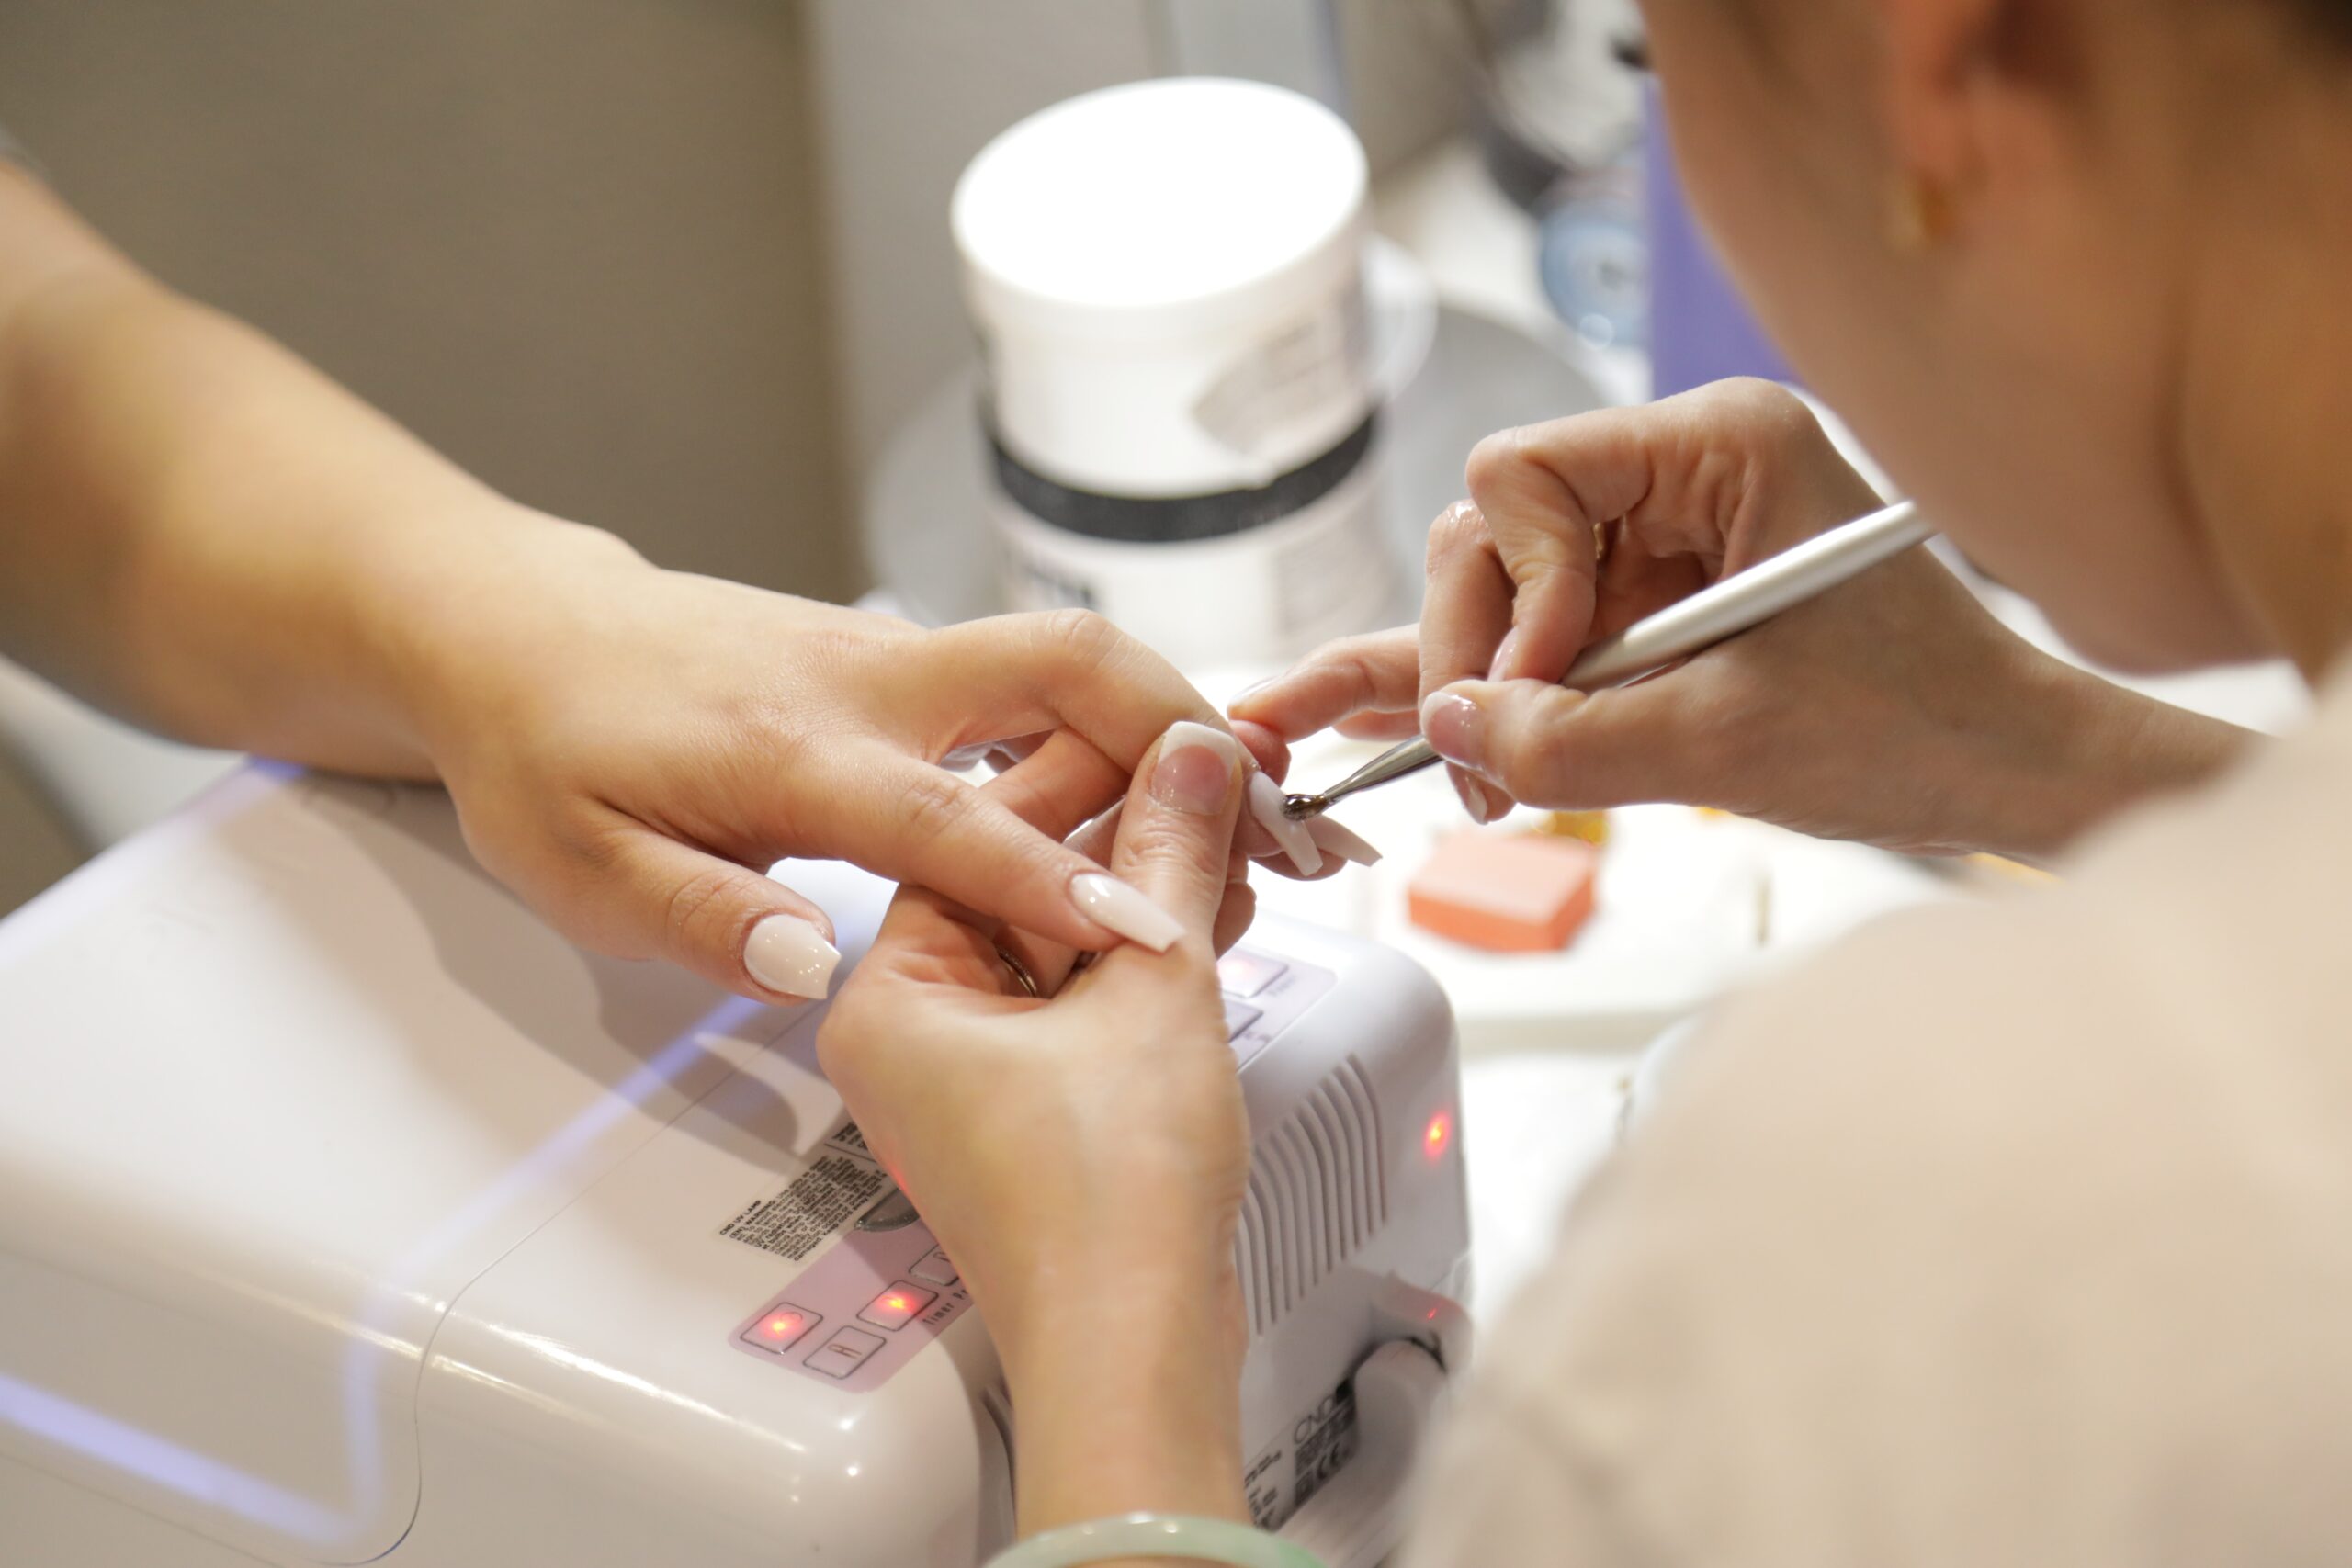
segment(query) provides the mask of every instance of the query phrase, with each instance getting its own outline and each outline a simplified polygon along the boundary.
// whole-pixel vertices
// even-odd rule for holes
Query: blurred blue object
[[[1648,346],[1651,288],[1645,218],[1641,151],[1637,144],[1610,165],[1589,173],[1566,175],[1559,181],[1540,218],[1538,258],[1542,285],[1554,310],[1587,345],[1598,349],[1642,350]]]
[[[1754,321],[1693,218],[1681,194],[1654,86],[1645,102],[1646,199],[1652,295],[1649,329],[1655,396],[1661,398],[1726,377],[1757,376],[1792,383],[1793,373]]]

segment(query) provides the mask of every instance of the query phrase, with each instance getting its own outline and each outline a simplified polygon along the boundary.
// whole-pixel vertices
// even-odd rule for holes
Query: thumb
[[[1184,720],[1172,726],[1144,760],[1122,811],[1107,880],[1141,896],[1163,914],[1168,941],[1144,943],[1162,952],[1180,937],[1205,949],[1226,891],[1229,859],[1246,773],[1241,746],[1229,733]]]
[[[841,955],[833,944],[831,921],[816,905],[767,876],[647,829],[631,833],[612,855],[605,883],[610,903],[594,922],[608,952],[664,959],[740,994],[763,1001],[813,999],[825,997]]]
[[[1458,682],[1431,694],[1420,714],[1423,735],[1442,758],[1499,786],[1521,804],[1548,808],[1591,809],[1680,797],[1668,779],[1670,765],[1688,742],[1657,724],[1653,683],[1589,694],[1538,680]]]

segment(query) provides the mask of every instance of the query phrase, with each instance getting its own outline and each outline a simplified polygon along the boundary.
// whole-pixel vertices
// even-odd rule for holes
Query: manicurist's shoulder
[[[1531,1484],[1566,1488],[1591,1530],[1645,1561],[1755,1562],[2352,1561],[2352,1532],[2335,1482],[2352,1454],[2352,727],[2324,714],[2312,732],[2270,749],[2203,796],[2147,810],[2092,847],[2055,889],[1894,918],[1725,1009],[1693,1043],[1624,1152],[1579,1202],[1553,1263],[1493,1338],[1464,1442],[1520,1453],[1497,1507]]]

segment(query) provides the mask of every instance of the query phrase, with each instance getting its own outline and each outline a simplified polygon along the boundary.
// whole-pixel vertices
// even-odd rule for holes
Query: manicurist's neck
[[[2352,167],[2352,92],[2307,86],[2290,89],[2232,141],[2243,155],[2234,177],[2209,181],[2215,196],[2202,223],[2183,377],[2179,434],[2187,497],[2248,620],[2314,682],[2352,650],[2352,200],[2346,200],[2344,171]]]

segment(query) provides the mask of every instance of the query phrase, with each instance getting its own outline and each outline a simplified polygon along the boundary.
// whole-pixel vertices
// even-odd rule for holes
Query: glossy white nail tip
[[[1321,867],[1322,854],[1307,824],[1289,818],[1283,810],[1284,792],[1262,771],[1251,773],[1248,786],[1248,802],[1252,816],[1269,832],[1302,875],[1314,875]]]
[[[1360,865],[1368,866],[1376,863],[1384,857],[1372,844],[1340,823],[1325,817],[1311,819],[1306,826],[1320,851],[1329,855]]]
[[[743,964],[753,978],[771,992],[814,1000],[825,997],[842,954],[809,921],[786,914],[764,918],[753,927],[744,949]]]
[[[1086,916],[1115,933],[1155,953],[1164,953],[1184,934],[1179,921],[1138,890],[1108,874],[1097,873],[1076,875],[1069,885],[1074,902]]]

